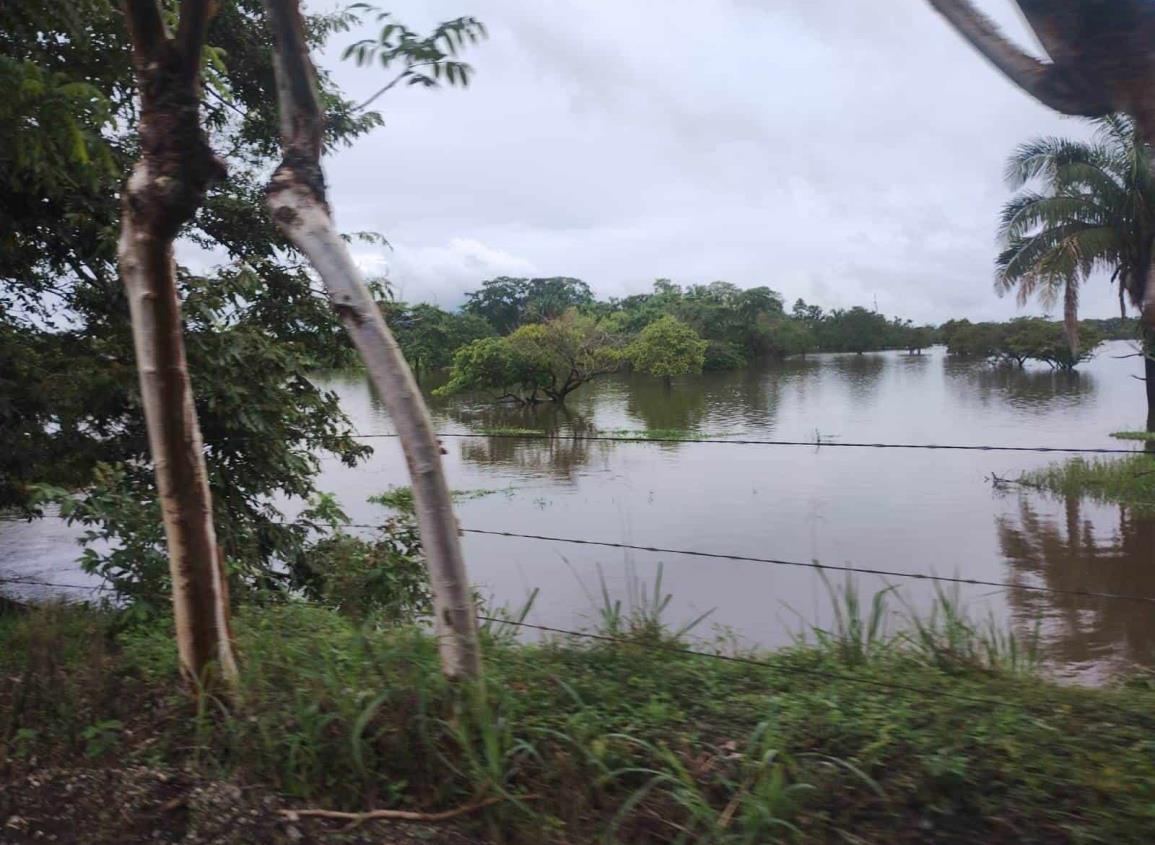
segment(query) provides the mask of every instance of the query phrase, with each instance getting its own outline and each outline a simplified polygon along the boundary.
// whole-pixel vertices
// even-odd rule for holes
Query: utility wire
[[[804,561],[644,545],[601,540],[461,527],[460,532],[469,534],[558,543],[731,561],[735,562],[906,579],[1059,595],[1108,600],[1129,601],[1155,604],[1155,596],[1052,587],[1018,583],[905,571],[841,564],[826,564],[816,561]],[[370,523],[343,523],[337,527],[380,530],[383,525]],[[285,521],[272,524],[288,525],[294,523]],[[49,513],[48,518],[64,518]]]
[[[1155,597],[1058,588],[919,573],[847,565],[827,564],[731,554],[638,545],[616,542],[482,529],[461,528],[463,533],[583,545],[666,554],[727,560],[740,562],[902,578],[996,588],[1078,596],[1082,597],[1155,603]]]
[[[477,438],[539,440],[570,443],[577,442],[670,443],[714,444],[813,447],[937,450],[1007,452],[1111,454],[1142,455],[1144,450],[1107,447],[1099,448],[1028,446],[862,442],[839,441],[818,439],[811,440],[763,439],[752,438],[664,437],[604,435],[564,435],[494,432],[435,432],[437,438]],[[397,438],[397,433],[356,433],[349,436],[358,439]]]
[[[107,585],[88,585],[70,584],[30,579],[12,578],[0,577],[0,584],[9,584],[31,586],[48,587],[94,591],[99,591],[108,589]]]

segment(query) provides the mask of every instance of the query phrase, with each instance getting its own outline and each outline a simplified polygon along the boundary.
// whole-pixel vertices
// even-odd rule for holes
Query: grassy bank
[[[1155,511],[1155,453],[1138,453],[1134,455],[1116,459],[1092,459],[1077,458],[1025,473],[1019,479],[1019,483],[1060,495],[1076,495],[1102,502],[1125,504],[1137,510]]]
[[[267,817],[269,827],[251,841],[297,841],[302,832],[319,837],[322,823],[298,819],[291,837],[274,807],[447,809],[495,798],[495,802],[450,824],[464,841],[565,842],[1146,842],[1155,821],[1155,690],[1139,684],[1111,689],[1067,689],[1007,668],[1021,663],[995,639],[985,644],[942,619],[901,640],[882,638],[867,621],[849,617],[816,645],[763,655],[765,666],[688,655],[650,626],[630,628],[624,642],[562,640],[522,645],[500,631],[486,631],[488,681],[484,690],[450,687],[438,675],[435,644],[418,630],[366,628],[319,606],[284,606],[242,611],[235,630],[245,678],[232,707],[210,701],[198,710],[179,690],[170,635],[164,628],[117,631],[113,616],[79,608],[47,609],[0,619],[0,759],[7,788],[0,790],[0,816],[27,816],[27,783],[52,783],[51,771],[86,769],[92,782],[108,784],[109,771],[175,771],[267,799],[245,818]],[[92,842],[136,841],[111,823],[106,835],[93,825]]]

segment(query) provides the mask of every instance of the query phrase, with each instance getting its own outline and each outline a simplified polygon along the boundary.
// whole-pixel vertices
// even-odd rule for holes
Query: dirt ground
[[[276,810],[292,808],[277,797],[261,790],[207,780],[177,770],[133,766],[121,768],[81,768],[37,770],[16,775],[0,784],[0,844],[15,845],[26,843],[73,843],[80,845],[134,845],[138,843],[181,843],[185,845],[252,845],[259,842],[292,845],[419,845],[476,845],[477,841],[448,826],[369,821],[351,828],[346,822],[284,818]]]

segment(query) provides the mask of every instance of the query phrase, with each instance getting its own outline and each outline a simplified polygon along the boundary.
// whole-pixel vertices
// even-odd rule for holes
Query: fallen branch
[[[277,810],[278,814],[293,822],[303,817],[322,818],[349,821],[354,825],[373,820],[387,820],[425,822],[441,822],[472,813],[507,800],[506,796],[497,796],[469,804],[450,810],[431,813],[399,810],[379,810],[360,812],[352,812],[318,809],[291,809]],[[541,796],[527,795],[516,799],[526,801],[535,800]]]

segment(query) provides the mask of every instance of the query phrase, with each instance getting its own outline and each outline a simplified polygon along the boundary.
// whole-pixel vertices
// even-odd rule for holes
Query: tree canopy
[[[704,365],[707,342],[701,339],[695,330],[671,315],[666,315],[645,327],[626,350],[626,355],[636,370],[664,379],[668,384],[672,377],[700,373]]]

